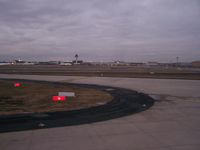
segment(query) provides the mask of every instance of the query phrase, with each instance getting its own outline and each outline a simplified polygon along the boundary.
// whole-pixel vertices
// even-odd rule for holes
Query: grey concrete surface
[[[144,92],[149,94],[157,100],[154,106],[148,110],[140,113],[117,119],[95,123],[76,126],[72,126],[48,129],[34,130],[18,132],[2,133],[0,135],[0,149],[5,150],[12,150],[16,149],[23,150],[56,150],[54,149],[63,150],[71,149],[76,150],[145,150],[200,150],[200,81],[190,80],[150,79],[118,78],[83,77],[51,76],[25,75],[6,75],[0,74],[0,78],[11,78],[28,79],[52,81],[95,84],[108,85],[127,88]]]

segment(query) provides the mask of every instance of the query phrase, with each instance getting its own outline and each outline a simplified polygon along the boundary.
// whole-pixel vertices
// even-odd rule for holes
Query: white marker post
[[[58,96],[64,96],[71,97],[75,97],[75,93],[73,92],[58,92]]]

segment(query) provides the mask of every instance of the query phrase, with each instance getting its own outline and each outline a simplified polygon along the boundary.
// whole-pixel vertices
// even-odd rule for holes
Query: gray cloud
[[[200,20],[198,19],[200,15],[200,0],[146,0],[86,0],[22,0],[0,0],[0,59],[13,59],[16,57],[33,60],[34,59],[40,60],[55,59],[59,59],[63,60],[70,59],[77,53],[84,59],[95,60],[112,60],[119,59],[127,61],[146,61],[151,60],[166,61],[170,61],[177,56],[181,57],[185,61],[197,60],[200,59]]]

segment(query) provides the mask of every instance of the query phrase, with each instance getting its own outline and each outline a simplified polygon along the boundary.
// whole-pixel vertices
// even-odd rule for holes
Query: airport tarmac
[[[129,116],[111,120],[89,124],[48,129],[33,130],[18,132],[0,133],[0,145],[1,149],[6,150],[18,149],[23,150],[36,150],[40,149],[45,150],[57,149],[62,150],[70,149],[77,150],[95,150],[147,150],[199,150],[200,148],[200,101],[200,80],[186,80],[164,79],[115,78],[105,77],[84,77],[62,76],[51,76],[29,75],[10,75],[0,74],[0,78],[5,78],[26,79],[51,81],[93,84],[106,85],[120,87],[131,89],[143,92],[148,94],[157,100],[153,107],[143,112]]]

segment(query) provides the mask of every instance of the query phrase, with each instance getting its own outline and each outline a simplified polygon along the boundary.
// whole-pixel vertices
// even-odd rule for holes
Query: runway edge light
[[[66,96],[53,96],[52,99],[54,102],[63,101],[67,100],[66,99]]]
[[[20,87],[22,85],[19,83],[14,83],[14,87]]]

